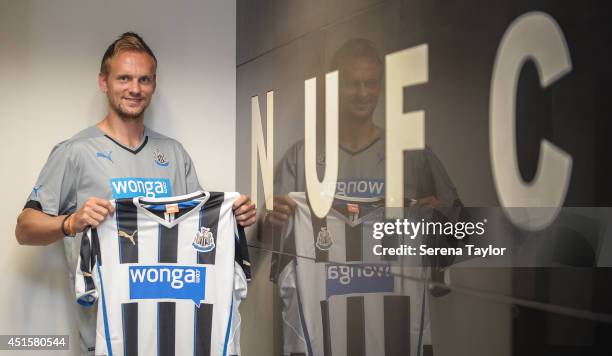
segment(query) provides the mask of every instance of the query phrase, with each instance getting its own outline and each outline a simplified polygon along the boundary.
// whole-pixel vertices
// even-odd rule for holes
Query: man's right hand
[[[84,203],[79,210],[76,211],[66,222],[66,228],[70,229],[72,233],[76,233],[84,231],[88,227],[92,227],[94,228],[101,224],[108,215],[114,215],[114,209],[109,200],[93,197],[89,197]]]
[[[266,215],[265,222],[280,227],[284,226],[288,222],[289,217],[293,216],[296,207],[296,203],[293,199],[286,195],[280,196],[274,196],[274,200],[273,205],[274,207],[272,211],[268,211]]]
[[[114,214],[114,210],[112,205],[109,200],[102,199],[94,197],[89,197],[81,207],[66,220],[66,215],[53,216],[36,209],[30,208],[25,208],[18,217],[15,231],[15,235],[19,243],[23,245],[47,245],[64,238],[64,232],[73,235],[84,230],[89,226],[96,227],[110,214]],[[62,230],[62,222],[64,225]]]

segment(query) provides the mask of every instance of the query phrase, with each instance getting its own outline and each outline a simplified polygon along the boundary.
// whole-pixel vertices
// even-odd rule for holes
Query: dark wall
[[[250,191],[251,96],[258,95],[265,114],[265,92],[275,91],[274,162],[278,162],[292,144],[304,138],[304,80],[317,76],[320,85],[334,52],[349,38],[365,38],[375,42],[382,55],[426,43],[429,49],[429,82],[404,91],[404,111],[425,110],[426,142],[441,160],[466,206],[499,206],[491,169],[489,142],[489,102],[494,61],[503,34],[516,18],[528,12],[540,11],[549,15],[559,24],[571,56],[572,70],[547,88],[541,89],[536,66],[531,61],[524,64],[517,89],[516,116],[516,135],[520,174],[526,182],[536,176],[541,140],[545,138],[572,156],[572,175],[564,206],[612,206],[612,173],[608,157],[612,147],[609,137],[612,127],[612,89],[612,20],[609,3],[601,1],[527,1],[505,0],[471,1],[392,0],[382,1],[348,0],[322,1],[243,1],[237,3],[237,189]],[[432,302],[432,318],[439,320],[433,334],[448,341],[438,346],[439,354],[468,354],[478,349],[480,354],[596,354],[609,345],[601,335],[610,330],[609,324],[591,320],[588,313],[572,317],[558,315],[559,305],[597,314],[610,314],[609,304],[596,297],[610,271],[582,266],[577,270],[458,270],[455,281],[460,287],[493,293],[490,299],[461,294]],[[384,127],[384,91],[374,114],[377,125]],[[583,334],[567,336],[558,325],[582,325]],[[274,250],[272,241],[252,237],[253,245]],[[274,285],[262,287],[262,295],[274,296]],[[263,265],[269,262],[270,252],[261,252]],[[263,192],[260,185],[258,205],[263,208]],[[266,300],[271,316],[274,302]],[[557,295],[575,295],[564,299]],[[568,272],[572,278],[563,282]],[[609,296],[609,287],[602,292]]]

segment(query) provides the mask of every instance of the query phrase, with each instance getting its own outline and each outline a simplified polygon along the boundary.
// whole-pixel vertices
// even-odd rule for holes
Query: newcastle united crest
[[[321,250],[326,251],[330,249],[333,243],[332,237],[327,229],[328,228],[324,226],[323,225],[318,233],[316,242],[315,246]]]
[[[212,251],[215,247],[215,243],[213,234],[210,230],[210,228],[205,227],[201,227],[200,230],[196,234],[193,240],[192,246],[198,251],[203,252],[208,252]]]

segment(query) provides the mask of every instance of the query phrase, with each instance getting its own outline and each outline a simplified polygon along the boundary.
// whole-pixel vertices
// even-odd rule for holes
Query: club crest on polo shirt
[[[320,230],[317,235],[316,246],[317,248],[321,250],[326,251],[330,249],[333,243],[333,241],[331,235],[327,229],[327,227],[322,226]]]
[[[163,167],[167,167],[169,164],[170,163],[165,154],[158,149],[155,149],[153,154],[154,156],[154,162],[159,166]]]
[[[192,243],[193,248],[201,252],[208,252],[212,251],[215,247],[215,243],[213,234],[210,230],[210,228],[205,227],[201,227],[199,232],[197,231]]]

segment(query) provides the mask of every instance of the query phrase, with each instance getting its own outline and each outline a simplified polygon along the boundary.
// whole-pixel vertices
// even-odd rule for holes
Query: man
[[[341,46],[332,59],[330,70],[339,72],[339,139],[338,176],[336,195],[352,198],[378,198],[385,196],[385,144],[384,130],[374,123],[374,113],[383,87],[384,64],[375,46],[371,41],[363,39],[351,39]],[[431,213],[433,208],[458,207],[462,206],[455,187],[440,161],[430,148],[406,152],[404,162],[404,196],[425,214]],[[266,214],[265,221],[267,226],[280,227],[285,225],[296,209],[296,202],[288,196],[288,192],[302,192],[306,190],[304,141],[299,141],[289,149],[278,165],[275,178],[274,210]],[[414,298],[411,322],[418,332],[411,334],[412,342],[416,345],[418,339],[425,355],[431,354],[428,311],[422,302],[422,310],[418,310],[419,301],[425,300],[420,286],[411,284],[415,289],[405,293]],[[444,268],[450,261],[429,261],[435,268],[411,270],[412,277],[426,278],[426,271],[437,282],[442,282]],[[281,258],[274,254],[272,260],[271,277],[274,281],[289,263],[290,258]],[[316,162],[319,176],[324,176],[325,156],[318,153]],[[429,290],[434,297],[448,294],[448,289],[432,286]],[[280,250],[280,229],[273,229],[275,250]],[[293,248],[299,242],[284,242]],[[439,215],[435,215],[434,219],[447,219]],[[304,260],[301,265],[308,265],[309,261]],[[332,340],[342,344],[345,340]],[[414,355],[419,347],[414,346]],[[342,264],[347,261],[334,261]],[[304,316],[312,318],[314,314]],[[287,288],[281,285],[280,290]]]
[[[125,198],[142,195],[150,197],[163,197],[187,194],[201,189],[191,158],[180,143],[151,130],[144,125],[144,114],[156,89],[156,71],[157,61],[153,53],[141,37],[134,33],[129,32],[122,35],[108,47],[103,57],[98,80],[100,90],[108,97],[108,112],[105,118],[96,125],[88,128],[54,147],[23,210],[17,220],[15,235],[20,244],[33,245],[46,245],[63,239],[66,252],[71,280],[74,280],[75,263],[78,253],[74,237],[89,227],[96,227],[110,214],[114,213],[109,199]],[[91,309],[81,309],[79,316],[82,354],[92,354],[95,341],[95,319],[96,311]],[[240,196],[233,207],[237,222],[243,226],[250,226],[255,222],[256,214],[255,206],[247,196]]]
[[[363,39],[350,39],[334,54],[330,70],[339,70],[339,156],[338,179],[336,193],[344,196],[377,197],[384,196],[385,153],[384,130],[374,124],[374,113],[382,88],[382,80],[384,73],[383,62],[375,46],[371,41]],[[428,208],[456,206],[460,204],[456,190],[442,164],[429,147],[423,150],[406,152],[405,157],[405,184],[404,191],[407,198],[414,199],[419,206]],[[304,155],[304,142],[300,141],[293,145],[281,160],[276,171],[274,210],[267,215],[266,221],[276,226],[283,225],[292,214],[295,205],[287,195],[290,191],[301,192],[306,190]],[[317,166],[320,176],[323,172],[325,160],[324,155],[317,155]]]

